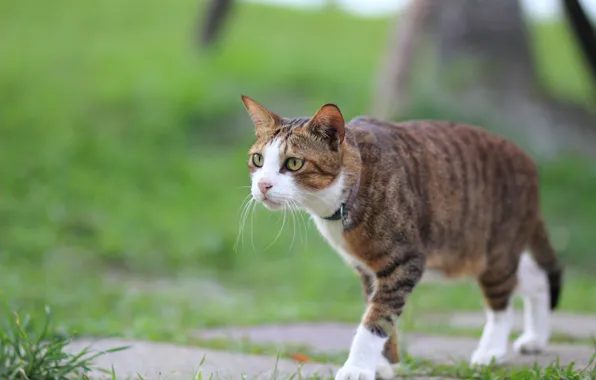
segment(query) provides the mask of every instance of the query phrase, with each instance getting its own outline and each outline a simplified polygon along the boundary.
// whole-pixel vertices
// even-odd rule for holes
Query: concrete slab
[[[236,327],[226,327],[201,331],[198,334],[197,339],[217,339],[221,338],[236,341],[245,339],[252,343],[273,344],[282,347],[290,345],[304,345],[309,347],[318,352],[341,352],[348,351],[356,329],[356,325],[337,323],[298,323],[294,324],[266,325],[258,326]]]
[[[596,338],[596,316],[580,315],[555,311],[551,317],[551,323],[553,332],[563,334],[578,339],[587,339]],[[421,317],[424,323],[447,325],[453,327],[466,328],[480,328],[484,325],[485,319],[484,313],[480,312],[456,312],[452,313],[443,313],[431,315],[426,315]],[[514,313],[514,323],[513,330],[518,332],[522,331],[523,323],[522,311],[516,310]]]
[[[205,360],[201,367],[202,379],[209,379],[212,374],[214,379],[243,379],[242,374],[248,379],[273,379],[272,375],[277,367],[278,379],[286,379],[299,370],[303,376],[317,374],[329,376],[338,368],[334,366],[314,363],[307,363],[302,366],[293,361],[266,356],[231,353],[207,349],[177,346],[172,344],[114,339],[102,339],[100,340],[81,340],[73,342],[69,347],[70,352],[77,352],[91,344],[93,351],[100,351],[123,346],[132,346],[126,350],[101,356],[96,360],[95,364],[98,368],[111,369],[113,364],[118,380],[129,379],[139,380],[138,374],[148,380],[189,380],[194,379],[203,356]],[[94,379],[109,379],[110,377],[95,371],[90,377]]]
[[[236,340],[241,339],[246,339],[253,343],[274,344],[281,348],[285,346],[307,346],[317,352],[346,352],[349,348],[356,326],[336,323],[310,324],[301,324],[260,326],[250,327],[232,327],[203,331],[198,334],[199,339],[209,339],[224,338]],[[427,359],[440,363],[450,363],[461,360],[468,361],[479,339],[442,336],[431,336],[420,334],[402,334],[400,338],[401,343],[413,357]],[[510,352],[511,360],[513,364],[531,365],[537,363],[542,366],[547,366],[558,358],[563,366],[575,361],[577,367],[586,366],[595,351],[593,347],[564,344],[551,344],[545,352],[539,355],[517,356]]]
[[[467,362],[471,356],[479,340],[470,338],[441,336],[430,336],[418,334],[408,334],[405,338],[408,353],[414,357],[428,359],[438,363],[443,363],[447,364],[463,360]],[[516,355],[510,348],[509,355],[509,359],[511,364],[532,366],[536,363],[540,366],[544,367],[555,362],[558,358],[561,365],[566,366],[573,362],[575,363],[575,368],[582,368],[587,366],[592,356],[595,352],[594,348],[585,346],[565,344],[551,344],[541,354],[535,355]]]
[[[204,379],[208,379],[212,374],[214,379],[243,379],[271,379],[276,367],[277,358],[268,356],[242,354],[162,343],[109,339],[87,340],[74,341],[68,348],[75,353],[89,344],[95,351],[130,345],[131,349],[98,357],[95,365],[108,369],[114,366],[118,379],[139,379],[138,374],[145,379],[172,379],[193,380],[201,361],[205,357],[201,370]],[[336,323],[299,323],[295,324],[242,327],[230,327],[200,331],[197,335],[199,341],[221,338],[235,340],[246,339],[252,343],[269,344],[275,345],[281,349],[291,346],[306,346],[318,353],[347,353],[356,329],[356,325]],[[401,334],[400,342],[413,357],[431,360],[437,363],[447,364],[463,360],[467,362],[479,339],[462,337],[434,336],[422,334]],[[551,344],[543,354],[519,356],[510,351],[510,362],[514,364],[547,366],[558,358],[562,366],[575,362],[575,368],[585,367],[596,350],[592,347],[566,344]],[[588,338],[596,332],[596,322],[593,317],[581,316],[560,313],[552,317],[555,331],[582,338]],[[338,366],[314,363],[307,363],[301,366],[292,360],[280,359],[277,363],[277,379],[286,379],[299,370],[303,376],[321,375],[331,380]],[[438,323],[464,327],[481,327],[484,322],[482,313],[455,313],[431,318],[425,317],[426,323]],[[97,379],[110,378],[95,371],[90,378]],[[519,320],[516,325],[518,329],[521,325]]]

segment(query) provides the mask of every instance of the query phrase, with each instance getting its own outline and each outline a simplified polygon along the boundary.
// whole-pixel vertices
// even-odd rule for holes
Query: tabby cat
[[[524,332],[513,344],[517,353],[537,353],[546,346],[550,336],[549,317],[558,302],[563,270],[551,245],[539,210],[539,181],[536,167],[532,159],[513,143],[479,128],[445,121],[415,121],[392,123],[369,117],[358,117],[346,124],[338,106],[325,104],[310,118],[286,118],[278,116],[250,98],[242,95],[242,100],[256,128],[256,141],[249,151],[248,167],[251,174],[251,195],[271,210],[284,209],[290,200],[297,201],[311,214],[320,232],[330,244],[361,277],[367,308],[356,331],[347,360],[336,376],[336,380],[364,380],[393,377],[391,364],[399,361],[395,323],[402,312],[407,298],[420,279],[425,269],[437,270],[449,278],[472,276],[477,279],[486,300],[486,323],[479,343],[471,358],[472,365],[505,361],[512,320],[510,301],[515,290],[524,299]]]

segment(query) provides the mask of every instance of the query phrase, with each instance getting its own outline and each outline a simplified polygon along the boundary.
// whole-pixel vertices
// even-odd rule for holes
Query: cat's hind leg
[[[496,256],[495,263],[488,263],[487,268],[478,279],[486,300],[486,320],[480,341],[471,358],[471,364],[488,365],[493,361],[498,364],[506,361],[509,338],[511,332],[513,315],[510,300],[517,282],[517,260],[513,260],[508,256]]]
[[[519,353],[526,354],[537,353],[544,349],[550,337],[550,316],[552,312],[558,305],[561,290],[563,269],[551,244],[544,223],[539,220],[531,237],[528,251],[521,256],[518,274],[518,294],[523,297],[524,307],[524,332],[514,343],[514,350]]]
[[[515,341],[513,347],[515,352],[525,354],[533,354],[541,352],[547,344],[550,337],[550,300],[548,276],[545,271],[536,264],[530,253],[524,253],[521,258],[518,273],[518,284],[517,293],[523,298],[524,318],[524,327],[522,335]]]

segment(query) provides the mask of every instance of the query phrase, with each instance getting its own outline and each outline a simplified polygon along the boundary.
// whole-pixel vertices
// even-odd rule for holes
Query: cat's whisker
[[[298,199],[294,198],[293,197],[292,202],[302,222],[304,229],[304,244],[307,244],[307,227],[306,222],[304,219],[303,213],[301,209],[302,208],[306,209],[305,205]],[[302,234],[301,229],[300,232]]]
[[[295,215],[296,211],[297,210],[296,205],[293,199],[289,199],[288,204],[290,207],[290,212],[292,217],[293,229],[293,235],[291,247],[292,248],[293,246],[296,234],[296,224],[297,224]],[[299,227],[299,232],[301,232],[300,228]]]
[[[251,244],[254,251],[256,251],[256,249],[254,243],[254,212],[257,204],[256,200],[255,202],[251,202],[252,206],[253,205],[250,212],[251,216],[251,221],[250,219],[251,227]]]
[[[311,192],[305,191],[306,194],[313,197],[318,198],[323,206],[331,208],[333,205],[331,200],[326,199],[322,197],[317,194]],[[301,205],[306,209],[308,209],[305,204],[308,200],[304,195],[301,195],[302,199],[301,201]]]
[[[244,229],[246,222],[248,211],[252,203],[255,201],[254,198],[248,198],[248,195],[244,200],[240,217],[240,222],[238,235],[234,247],[234,251],[238,251],[237,250],[239,243],[243,244],[244,238]]]
[[[288,201],[288,206],[291,218],[292,218],[293,234],[292,241],[290,247],[290,251],[293,247],[294,241],[295,241],[296,233],[296,223],[295,219],[294,210],[291,200]]]
[[[250,202],[248,196],[246,197],[245,197],[240,207],[239,208],[239,215],[240,213],[239,222],[239,226],[238,233],[234,246],[234,251],[236,251],[242,234],[243,226],[243,218],[244,212],[246,208]]]
[[[310,196],[311,196],[315,197],[319,199],[328,205],[330,205],[327,203],[331,202],[329,200],[322,197],[314,192],[310,191],[302,191],[305,193]]]
[[[250,197],[253,195],[249,193],[243,200],[241,204],[238,209],[239,210],[238,213],[241,214],[247,202],[249,202],[249,197]]]
[[[286,220],[286,216],[287,208],[285,204],[283,206],[283,214],[282,225],[280,229],[272,243],[268,244],[270,245],[266,247],[265,250],[268,250],[279,238],[282,232],[285,225]]]
[[[250,198],[247,203],[248,203],[246,208],[245,209],[244,213],[245,215],[244,217],[246,218],[247,213],[248,215],[249,208],[250,207],[251,207],[254,202],[256,202],[257,201],[253,198]]]
[[[308,228],[307,219],[305,219],[304,211],[303,213],[300,208],[301,206],[297,204],[297,207],[298,213],[302,222],[302,226],[304,230],[304,244],[308,246]],[[300,204],[300,200],[296,200],[297,203]],[[302,205],[302,210],[306,208]]]
[[[297,214],[298,214],[297,220],[299,220],[299,229],[302,245],[307,244],[307,232],[305,227],[306,227],[304,220],[303,212],[301,211],[301,207],[298,202],[299,201],[293,201],[295,206],[294,205]],[[304,234],[303,236],[302,230],[304,227]]]
[[[255,209],[257,205],[257,201],[253,199],[250,203],[250,204],[245,213],[245,218],[244,216],[245,221],[244,224],[245,226],[248,221],[249,217],[250,214],[251,234],[251,242],[252,240],[252,222],[253,218],[252,213],[254,213],[254,209]]]

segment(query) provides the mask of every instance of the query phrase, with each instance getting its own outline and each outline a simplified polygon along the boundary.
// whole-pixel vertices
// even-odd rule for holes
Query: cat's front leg
[[[376,268],[375,277],[375,288],[370,300],[366,311],[353,339],[348,358],[343,366],[336,375],[335,380],[374,380],[376,368],[384,363],[380,354],[395,328],[395,323],[402,312],[406,299],[421,278],[424,266],[424,257],[421,252],[413,250],[383,256],[380,263],[372,263],[371,267]]]
[[[377,377],[383,379],[393,377],[393,371],[392,364],[399,363],[398,339],[397,335],[398,333],[397,328],[394,328],[389,338],[385,343],[383,350],[379,353],[379,357],[376,368]],[[355,271],[360,275],[362,287],[363,295],[367,304],[369,302],[374,290],[375,278],[375,274],[359,265],[354,265]]]
[[[374,290],[374,281],[375,283],[374,275],[360,265],[358,264],[354,264],[353,267],[355,271],[359,274],[361,281],[363,297],[365,298],[365,302],[368,303],[372,294]]]

